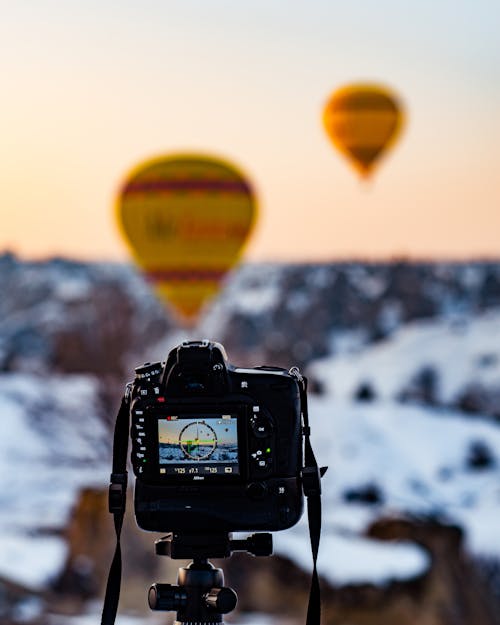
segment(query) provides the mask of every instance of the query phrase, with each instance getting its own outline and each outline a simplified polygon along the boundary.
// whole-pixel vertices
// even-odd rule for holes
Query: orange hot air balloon
[[[142,163],[128,175],[117,197],[117,219],[135,260],[155,289],[160,298],[172,306],[186,326],[195,323],[205,303],[216,295],[226,274],[240,259],[244,245],[255,223],[257,212],[257,204],[254,191],[248,179],[233,165],[220,159],[198,154],[177,154],[161,157]]]
[[[323,114],[323,120],[326,131],[334,146],[347,158],[362,177],[369,177],[382,154],[392,146],[398,137],[404,122],[403,106],[396,95],[386,88],[375,84],[351,84],[335,91],[326,103]]]

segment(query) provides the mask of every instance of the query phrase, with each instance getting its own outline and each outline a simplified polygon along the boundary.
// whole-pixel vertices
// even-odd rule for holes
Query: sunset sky
[[[201,150],[232,160],[244,170],[257,186],[261,208],[261,219],[247,252],[251,260],[321,260],[352,256],[367,258],[500,256],[500,169],[497,152],[500,141],[500,9],[499,0],[351,0],[347,1],[233,0],[84,0],[45,0],[9,2],[0,0],[0,72],[2,87],[0,129],[0,250],[8,249],[28,258],[61,255],[89,259],[126,260],[129,256],[114,224],[112,207],[116,191],[125,174],[141,160],[172,151]],[[380,81],[396,90],[404,100],[409,120],[401,139],[368,184],[363,184],[328,142],[321,126],[321,109],[332,89],[356,80]]]

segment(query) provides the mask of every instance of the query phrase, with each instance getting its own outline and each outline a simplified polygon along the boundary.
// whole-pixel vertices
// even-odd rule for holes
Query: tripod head
[[[219,533],[193,534],[172,533],[156,541],[155,546],[156,554],[168,556],[173,559],[226,558],[231,556],[233,552],[246,552],[256,556],[267,556],[272,555],[272,535],[268,533],[255,533],[243,539],[233,539],[231,534],[224,532]]]
[[[272,554],[272,535],[267,533],[256,533],[244,539],[233,539],[229,533],[205,534],[186,534],[174,533],[159,539],[155,544],[156,554],[169,556],[173,559],[193,559],[188,566],[179,568],[177,585],[156,583],[150,587],[148,597],[149,606],[152,610],[177,611],[176,625],[198,625],[223,623],[222,615],[231,612],[237,605],[237,596],[234,590],[224,586],[224,577],[222,569],[216,568],[209,562],[208,558],[229,558],[234,551],[242,551],[258,556],[267,556]]]

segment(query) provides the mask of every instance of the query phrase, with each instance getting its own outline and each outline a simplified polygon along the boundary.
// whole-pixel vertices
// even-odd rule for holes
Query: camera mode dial
[[[254,434],[257,438],[267,438],[271,436],[273,431],[273,425],[271,421],[265,417],[261,416],[254,415],[251,420],[251,424],[252,430]]]

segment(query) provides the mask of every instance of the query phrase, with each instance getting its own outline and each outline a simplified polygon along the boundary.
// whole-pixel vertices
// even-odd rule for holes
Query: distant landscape
[[[28,263],[6,253],[0,259],[0,391],[5,428],[0,443],[0,470],[3,477],[0,498],[0,617],[3,623],[50,625],[96,622],[114,545],[112,521],[106,509],[106,492],[111,464],[112,427],[123,388],[140,362],[164,359],[171,348],[184,338],[210,338],[224,343],[231,362],[240,365],[299,365],[309,378],[312,439],[320,464],[330,466],[323,482],[323,530],[318,567],[322,577],[325,624],[446,625],[500,623],[500,545],[497,539],[500,499],[500,262],[420,263],[415,262],[245,265],[235,272],[194,333],[179,330],[137,272],[127,265],[82,263],[64,259]],[[291,623],[304,621],[311,563],[306,520],[274,536],[275,557],[256,559],[237,554],[222,564],[240,599],[236,620],[271,618]],[[177,564],[152,555],[154,537],[135,528],[133,504],[130,498],[123,540],[125,566],[121,610],[135,624],[149,622],[144,593],[156,577],[174,583]]]
[[[220,443],[215,449],[210,445],[197,445],[197,457],[205,463],[210,462],[216,463],[219,462],[238,462],[238,450],[237,446]],[[160,455],[160,463],[167,463],[171,462],[192,464],[198,458],[187,457],[179,445],[159,443]]]

